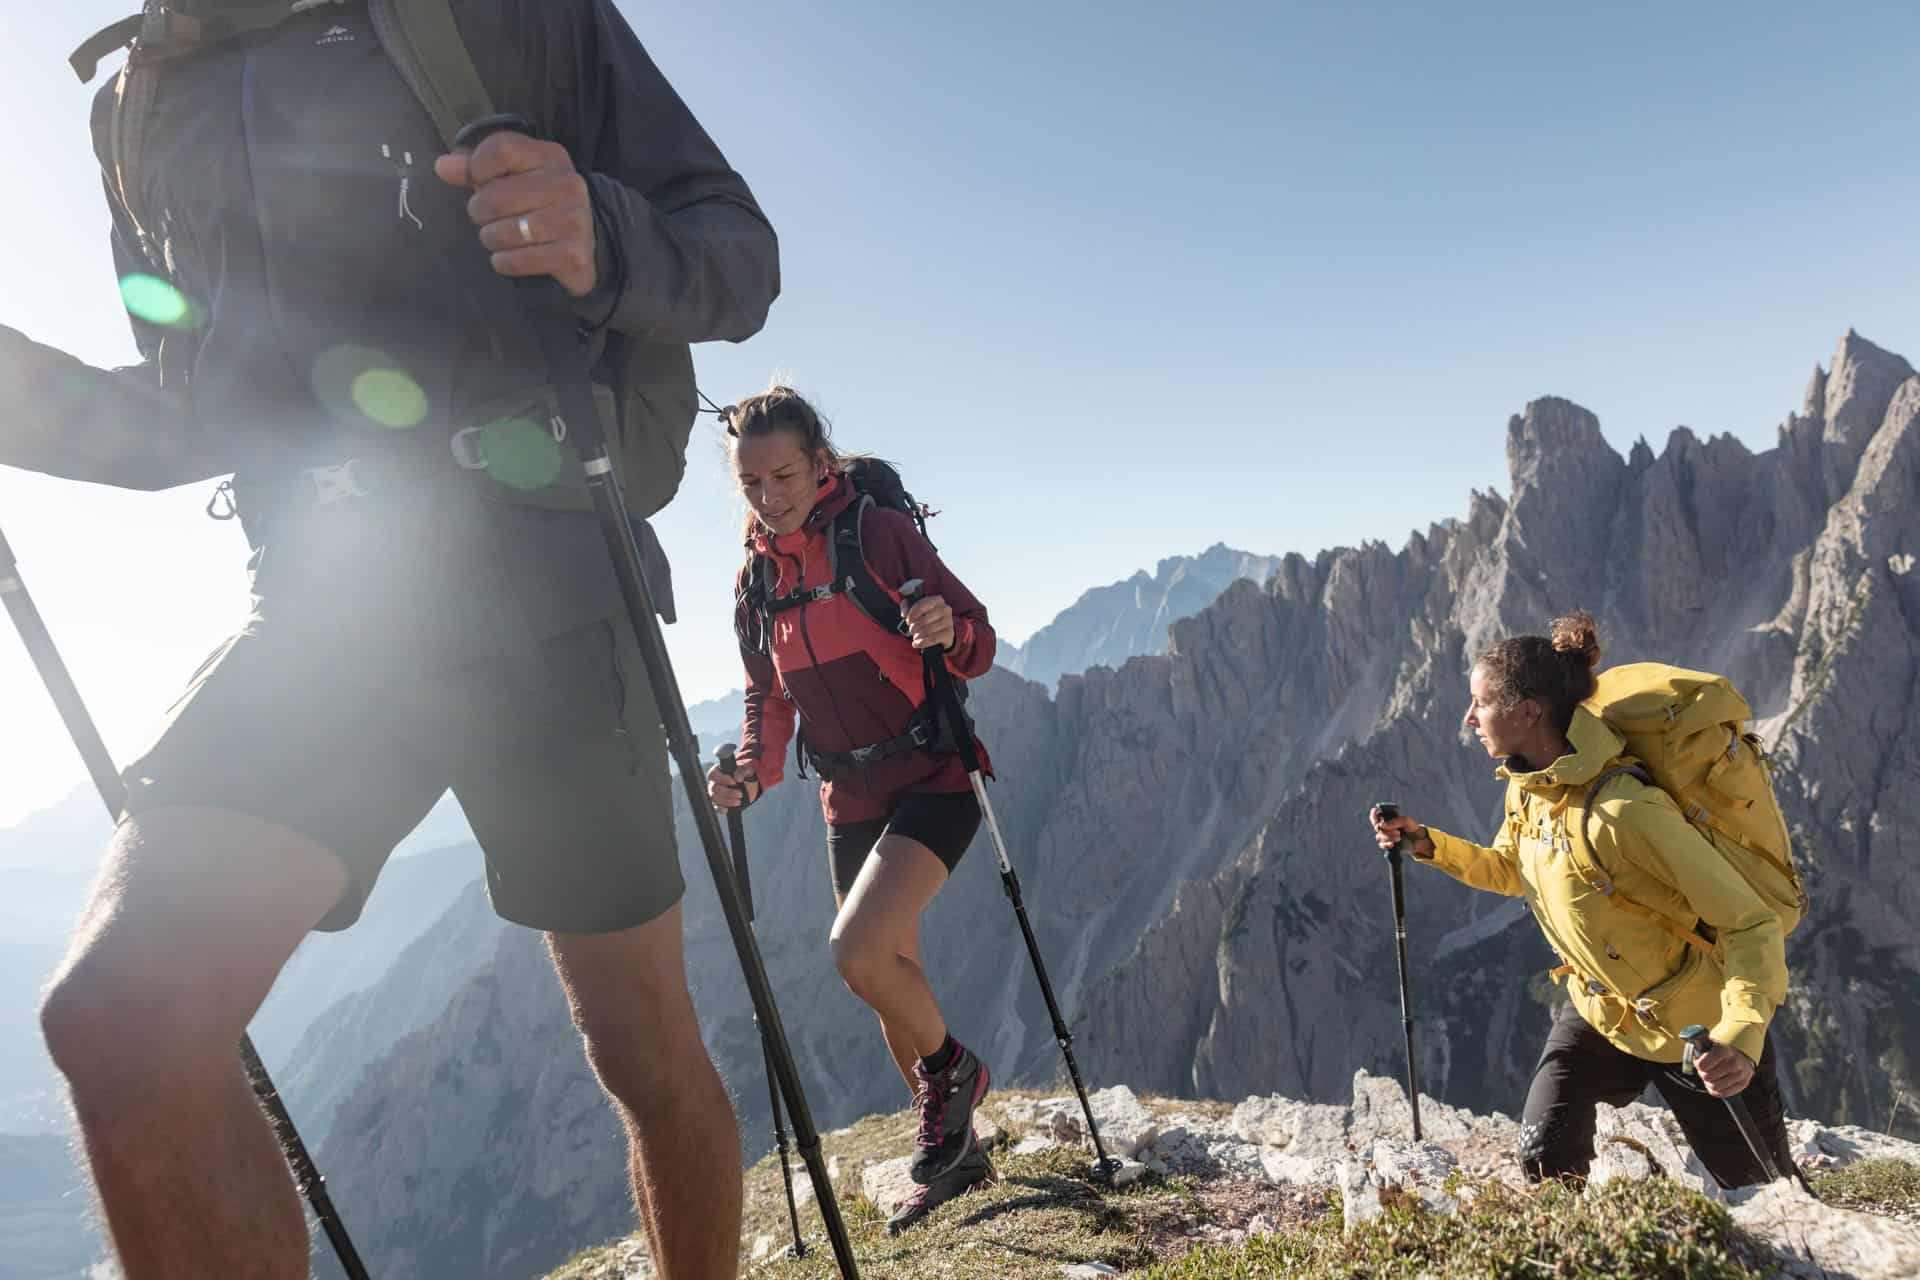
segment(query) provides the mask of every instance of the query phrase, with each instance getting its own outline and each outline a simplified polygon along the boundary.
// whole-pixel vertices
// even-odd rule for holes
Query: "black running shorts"
[[[931,850],[951,873],[957,866],[978,831],[982,817],[976,796],[970,791],[946,793],[907,793],[901,796],[889,818],[828,826],[829,868],[837,897],[845,899],[871,852],[884,834],[899,836],[916,841]]]
[[[418,577],[382,573],[369,547],[336,532],[324,544],[326,565],[296,554],[293,582],[264,568],[288,541],[270,542],[256,557],[256,609],[247,626],[208,659],[172,710],[156,744],[125,771],[132,814],[167,806],[206,806],[247,814],[293,829],[332,851],[350,871],[350,887],[318,927],[335,931],[353,923],[392,849],[451,788],[484,850],[489,895],[499,916],[553,932],[608,932],[647,923],[678,902],[685,887],[676,855],[664,737],[628,621],[601,616],[543,638],[511,618],[554,617],[550,598],[515,599],[513,616],[480,609],[464,617]],[[576,555],[605,573],[604,549],[583,540]],[[412,614],[394,612],[393,593],[425,592]],[[413,625],[367,625],[394,616],[412,616]]]

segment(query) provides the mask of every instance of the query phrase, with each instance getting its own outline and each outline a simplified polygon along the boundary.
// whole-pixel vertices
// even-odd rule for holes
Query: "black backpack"
[[[136,229],[140,248],[163,279],[171,274],[152,211],[140,200],[144,139],[157,82],[172,49],[219,42],[264,27],[329,0],[229,0],[217,5],[184,0],[146,0],[142,13],[113,24],[84,43],[68,61],[83,82],[92,81],[101,60],[116,49],[133,46],[118,78],[110,123],[111,185]],[[661,510],[675,494],[682,479],[697,406],[691,351],[686,344],[611,333],[600,369],[613,383],[592,388],[621,474],[629,513],[644,517]],[[498,108],[477,69],[456,22],[450,0],[367,0],[367,16],[382,46],[450,149],[464,125],[494,115]],[[568,510],[591,509],[580,462],[570,453],[560,476],[544,489],[530,490],[501,484],[483,470],[470,470],[474,480],[504,502]],[[474,427],[484,433],[535,408],[551,412],[553,389],[542,387],[482,412]],[[163,338],[159,357],[163,381],[175,381],[191,363],[196,335],[184,333]],[[230,460],[207,460],[208,475],[231,470]]]
[[[834,519],[828,535],[829,581],[820,587],[775,595],[777,572],[769,557],[750,552],[736,611],[737,634],[743,649],[765,655],[769,652],[771,620],[775,614],[844,593],[866,617],[890,633],[903,630],[902,615],[892,596],[872,576],[863,553],[862,526],[866,511],[877,506],[907,514],[925,537],[927,518],[937,513],[911,497],[894,465],[878,458],[858,457],[849,460],[842,469],[858,497]]]

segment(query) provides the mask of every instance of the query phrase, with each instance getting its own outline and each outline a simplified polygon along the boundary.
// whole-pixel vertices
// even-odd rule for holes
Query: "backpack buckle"
[[[354,470],[360,460],[354,457],[340,464],[311,468],[302,473],[313,483],[315,504],[325,506],[350,498],[367,498],[372,494],[362,485]]]
[[[456,465],[465,470],[486,471],[490,465],[479,438],[483,429],[478,427],[468,427],[454,433],[450,440],[450,449]]]

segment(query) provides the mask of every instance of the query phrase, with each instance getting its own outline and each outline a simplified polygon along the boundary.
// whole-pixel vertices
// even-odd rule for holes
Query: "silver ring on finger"
[[[533,243],[533,234],[530,219],[527,215],[521,215],[517,221],[517,228],[524,244],[529,244]]]

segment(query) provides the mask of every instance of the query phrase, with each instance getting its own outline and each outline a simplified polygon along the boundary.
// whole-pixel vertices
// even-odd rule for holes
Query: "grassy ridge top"
[[[1497,1180],[1455,1176],[1467,1205],[1460,1214],[1442,1218],[1403,1204],[1349,1235],[1343,1232],[1339,1193],[1283,1188],[1243,1180],[1148,1176],[1128,1187],[1111,1190],[1088,1181],[1086,1155],[1070,1147],[995,1156],[1001,1179],[942,1208],[924,1225],[898,1238],[885,1235],[884,1214],[861,1192],[861,1170],[910,1149],[914,1119],[905,1112],[870,1118],[823,1140],[863,1276],[876,1280],[1060,1280],[1074,1264],[1092,1264],[1146,1280],[1362,1280],[1465,1280],[1483,1277],[1601,1279],[1628,1275],[1656,1280],[1756,1280],[1770,1273],[1771,1248],[1737,1228],[1724,1207],[1664,1180],[1613,1183],[1583,1196],[1560,1185],[1523,1190]],[[769,1156],[747,1172],[746,1230],[750,1275],[761,1280],[797,1280],[838,1275],[812,1203],[800,1206],[810,1255],[799,1261],[782,1256],[790,1237],[778,1164]],[[1828,1201],[1903,1217],[1920,1216],[1920,1166],[1875,1159],[1816,1179]],[[546,1280],[623,1280],[648,1275],[638,1237],[579,1254]],[[806,1173],[796,1158],[793,1172],[805,1195]]]

